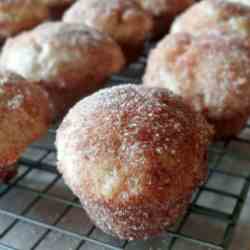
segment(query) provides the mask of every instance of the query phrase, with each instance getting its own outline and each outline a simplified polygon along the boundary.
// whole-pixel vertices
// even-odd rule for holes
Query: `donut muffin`
[[[47,93],[35,83],[28,81],[17,75],[6,71],[1,70],[0,73],[0,148],[0,181],[6,181],[13,176],[16,171],[16,169],[12,167],[12,164],[16,162],[27,146],[44,134],[47,130],[50,123],[50,111]]]
[[[145,39],[149,36],[153,26],[153,22],[151,16],[141,9],[139,5],[132,0],[79,0],[66,12],[63,18],[64,22],[78,22],[87,24],[90,27],[102,32],[109,34],[122,48],[124,52],[130,59],[134,59],[143,48]]]
[[[183,215],[190,201],[193,191],[206,180],[207,172],[207,148],[211,134],[211,130],[204,118],[190,107],[184,104],[180,98],[173,95],[166,90],[156,88],[148,89],[141,86],[125,85],[103,90],[79,102],[68,114],[57,132],[58,167],[63,176],[66,183],[79,198],[83,206],[95,224],[105,232],[123,239],[143,239],[158,234],[167,227],[175,223],[178,218]]]
[[[235,33],[224,35],[217,32],[213,32],[197,36],[193,36],[187,33],[178,33],[170,35],[163,39],[151,53],[149,57],[144,80],[145,86],[153,87],[164,87],[183,97],[186,102],[194,107],[197,111],[202,112],[210,123],[214,125],[215,129],[216,138],[224,138],[236,135],[244,127],[250,113],[250,72],[249,68],[250,58],[250,49],[249,42],[244,38]]]
[[[38,26],[33,30],[7,40],[6,44],[4,45],[0,59],[0,65],[5,68],[15,72],[28,79],[34,81],[39,81],[42,86],[47,90],[55,107],[55,117],[59,117],[81,97],[90,93],[103,85],[103,81],[113,73],[118,72],[124,64],[124,57],[118,45],[106,35],[91,29],[84,25],[59,22],[49,22]]]
[[[6,1],[1,0],[0,3],[0,41],[3,41],[7,37],[13,36],[19,32],[32,28],[46,19],[47,19],[49,14],[47,6],[46,6],[38,1],[30,0],[16,0]]]
[[[237,26],[235,28],[235,22],[237,24],[237,19],[242,17],[246,18],[250,18],[250,6],[241,3],[241,1],[235,2],[228,1],[224,0],[204,0],[197,3],[191,7],[185,12],[176,19],[171,28],[171,33],[182,32],[187,32],[193,35],[203,33],[215,28],[219,25],[226,25],[227,27],[231,27],[231,29],[237,29]],[[250,26],[248,28],[250,31]]]
[[[139,3],[141,7],[153,16],[155,22],[154,29],[154,35],[155,37],[159,37],[159,36],[167,33],[170,25],[174,18],[180,13],[190,6],[196,1],[194,0],[134,0]]]

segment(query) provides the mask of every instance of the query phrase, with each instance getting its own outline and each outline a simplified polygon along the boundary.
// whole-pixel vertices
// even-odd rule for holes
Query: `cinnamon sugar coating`
[[[245,18],[250,19],[250,4],[248,5],[243,4],[242,1],[236,1],[214,0],[203,0],[203,1],[196,3],[185,12],[176,19],[171,28],[171,33],[182,32],[187,32],[193,34],[191,35],[200,34],[209,31],[215,28],[220,25],[223,25],[227,27],[227,30],[232,30],[237,31],[239,28],[239,32],[243,28],[249,31],[250,33],[250,26],[246,25],[243,27],[240,20]]]
[[[195,37],[186,33],[178,33],[170,35],[163,39],[151,53],[149,57],[146,72],[144,78],[144,85],[152,87],[164,87],[183,97],[186,102],[191,105],[198,111],[203,113],[209,122],[215,126],[216,137],[221,138],[233,136],[239,133],[244,126],[250,113],[250,71],[249,67],[250,59],[250,51],[249,40],[237,33],[233,33],[225,35],[219,32],[212,32]]]
[[[20,156],[29,145],[45,133],[46,133],[51,120],[49,104],[47,93],[40,88],[38,84],[28,81],[17,75],[6,71],[1,71],[0,74],[0,149],[0,179],[7,176],[3,173],[13,169],[9,166],[17,161]]]
[[[84,99],[71,109],[57,132],[56,144],[58,151],[58,169],[62,174],[66,183],[79,198],[90,217],[97,226],[107,233],[117,236],[122,239],[141,239],[156,235],[175,222],[185,211],[189,203],[194,190],[205,181],[207,174],[207,148],[211,134],[211,130],[204,118],[190,107],[184,104],[180,98],[163,89],[153,88],[131,85],[127,85],[99,91],[93,95]]]

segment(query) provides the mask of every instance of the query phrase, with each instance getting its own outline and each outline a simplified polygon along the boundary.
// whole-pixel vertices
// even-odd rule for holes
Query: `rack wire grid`
[[[157,238],[144,241],[122,241],[104,234],[93,225],[84,212],[79,202],[64,184],[56,169],[56,150],[54,146],[55,131],[57,126],[51,128],[46,137],[30,146],[19,161],[19,174],[8,184],[0,186],[0,249],[7,250],[40,250],[45,249],[68,250],[138,250],[142,249],[153,250],[185,250],[189,249],[196,250],[212,249],[217,250],[225,250],[229,249],[232,238],[250,187],[250,124],[241,135],[228,141],[215,143],[209,150],[209,175],[208,182],[195,193],[191,204],[185,216],[180,219],[177,224]],[[147,56],[147,52],[135,63],[131,64],[125,71],[118,75],[114,75],[109,81],[107,85],[114,85],[128,83],[140,83],[144,70]]]

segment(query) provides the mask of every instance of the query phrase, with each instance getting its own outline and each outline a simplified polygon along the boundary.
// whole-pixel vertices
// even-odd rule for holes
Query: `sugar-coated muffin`
[[[182,12],[190,6],[196,1],[194,0],[134,0],[139,3],[141,7],[153,16],[155,23],[154,28],[154,32],[156,37],[160,35],[165,34],[167,33],[170,25],[173,20],[178,14]]]
[[[49,14],[47,6],[46,6],[38,1],[30,0],[16,0],[6,1],[1,0],[0,3],[0,40],[2,41],[6,38],[14,35],[24,30],[30,29],[37,25],[48,18]]]
[[[225,25],[229,28],[236,30],[237,28],[237,22],[238,18],[250,18],[250,6],[241,3],[241,1],[237,1],[215,0],[203,0],[203,1],[196,3],[185,12],[176,19],[171,28],[171,33],[182,32],[187,32],[193,35],[199,34],[210,31],[215,28],[219,25]],[[250,31],[250,26],[248,28]]]
[[[144,42],[151,32],[153,25],[152,17],[147,13],[136,3],[132,0],[79,0],[66,12],[63,18],[64,22],[73,22],[83,23],[97,30],[108,34],[122,47],[124,54],[130,58],[135,58],[144,46]]]
[[[33,30],[7,40],[6,44],[4,45],[0,59],[0,65],[5,68],[19,74],[29,80],[38,81],[48,92],[55,107],[55,117],[62,116],[79,98],[90,93],[103,85],[103,81],[113,73],[117,72],[124,66],[124,57],[118,45],[110,38],[106,35],[80,24],[72,24],[60,22],[49,22],[38,26]]]
[[[66,183],[79,198],[83,206],[95,224],[105,232],[123,239],[143,239],[158,234],[173,223],[184,214],[192,196],[192,192],[207,179],[207,148],[211,134],[211,130],[203,116],[195,112],[178,97],[164,89],[156,88],[148,88],[132,85],[125,85],[103,90],[79,102],[68,114],[57,132],[56,144],[58,151],[58,167]]]
[[[7,181],[17,169],[13,169],[12,164],[16,162],[20,156],[29,145],[30,144],[44,134],[48,128],[51,120],[49,102],[47,93],[35,83],[26,80],[18,75],[2,70],[0,72],[0,150],[0,181]]]
[[[214,125],[215,129],[215,138],[224,138],[233,136],[239,133],[245,125],[250,113],[250,72],[249,68],[250,58],[250,50],[249,41],[237,33],[233,33],[225,35],[218,32],[212,32],[197,36],[193,36],[187,33],[180,33],[172,34],[163,39],[151,53],[149,57],[144,80],[145,85],[151,87],[164,87],[183,97],[186,102],[194,107],[197,111],[202,112],[210,123]]]

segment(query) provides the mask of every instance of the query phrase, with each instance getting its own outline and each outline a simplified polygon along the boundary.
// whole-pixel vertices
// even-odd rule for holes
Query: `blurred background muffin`
[[[54,106],[54,117],[60,117],[80,98],[103,86],[104,80],[113,74],[121,70],[125,62],[122,52],[117,44],[109,37],[84,25],[59,22],[49,22],[40,25],[32,31],[23,33],[15,38],[8,39],[3,48],[0,60],[1,67],[8,69],[19,74],[27,79],[39,82],[49,93],[50,99]]]
[[[64,14],[63,21],[73,23],[75,22],[85,24],[92,28],[110,35],[122,48],[125,55],[130,59],[136,58],[141,52],[144,46],[144,41],[148,38],[153,26],[153,22],[151,16],[132,0],[79,0]]]
[[[194,107],[198,111],[203,113],[207,119],[215,128],[215,138],[225,138],[237,135],[245,125],[250,114],[250,72],[249,68],[250,62],[250,48],[249,43],[244,37],[238,36],[238,32],[225,35],[218,32],[212,32],[196,36],[186,33],[178,33],[169,35],[164,38],[150,54],[144,78],[144,85],[152,87],[164,87],[183,97],[186,102]]]

